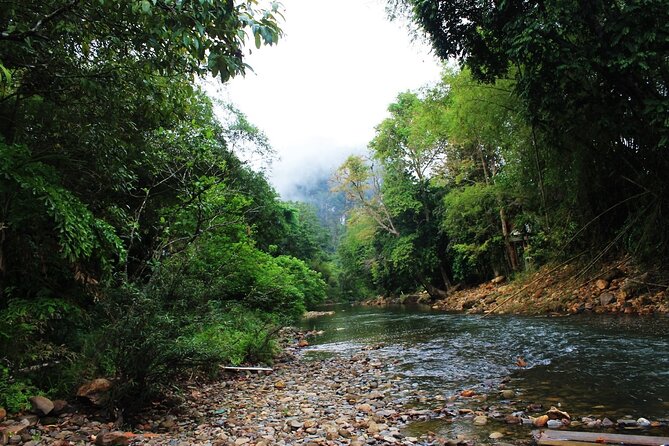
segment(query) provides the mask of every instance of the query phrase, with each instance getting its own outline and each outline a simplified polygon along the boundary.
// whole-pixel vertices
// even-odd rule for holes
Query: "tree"
[[[660,216],[666,214],[669,183],[663,173],[668,167],[665,154],[669,140],[669,98],[669,60],[666,56],[666,47],[669,40],[669,13],[663,0],[640,0],[580,2],[576,1],[546,2],[535,0],[523,2],[493,2],[408,0],[391,3],[403,5],[431,41],[436,52],[444,59],[455,57],[470,68],[475,78],[488,83],[512,73],[517,81],[514,90],[523,105],[523,112],[532,131],[534,144],[548,146],[544,158],[549,161],[546,183],[552,179],[562,183],[558,193],[574,204],[573,220],[588,229],[582,233],[591,237],[594,246],[606,245],[611,240],[628,239],[628,248],[657,255],[658,249],[664,256],[669,253],[669,236]]]
[[[432,177],[442,166],[446,153],[447,141],[443,126],[443,108],[437,103],[419,98],[416,93],[401,93],[389,109],[392,116],[377,126],[375,138],[369,144],[371,155],[369,163],[359,157],[351,157],[337,170],[336,179],[340,189],[377,225],[378,258],[375,280],[385,290],[393,293],[410,292],[420,285],[435,297],[443,296],[451,284],[447,263],[440,248],[446,242],[439,237],[438,222],[434,217],[438,204],[439,188],[431,182]]]

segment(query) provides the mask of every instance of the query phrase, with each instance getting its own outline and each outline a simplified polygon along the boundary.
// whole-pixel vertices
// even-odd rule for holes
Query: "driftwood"
[[[222,370],[229,371],[244,371],[265,372],[273,372],[273,368],[263,367],[239,367],[225,366],[219,365],[219,366]]]
[[[539,446],[600,446],[604,444],[629,445],[640,446],[657,446],[669,444],[669,437],[662,437],[639,435],[634,435],[603,433],[554,430],[536,430],[531,433]]]

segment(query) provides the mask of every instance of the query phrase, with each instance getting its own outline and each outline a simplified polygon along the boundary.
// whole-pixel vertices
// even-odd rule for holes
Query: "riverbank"
[[[540,427],[608,432],[643,432],[655,435],[666,434],[668,421],[633,417],[615,418],[598,407],[587,413],[573,413],[569,407],[551,408],[560,404],[550,397],[532,398],[514,388],[514,379],[501,377],[446,393],[430,391],[415,385],[410,375],[400,367],[402,362],[393,349],[380,344],[365,344],[349,353],[323,355],[305,348],[303,333],[293,333],[271,372],[247,370],[224,372],[214,381],[204,383],[196,380],[185,384],[122,428],[107,421],[94,411],[70,407],[54,416],[23,415],[5,423],[0,429],[13,434],[3,436],[3,442],[27,446],[50,445],[67,446],[78,445],[243,446],[302,445],[309,446],[362,445],[445,446],[510,443],[518,445],[530,443],[530,430]],[[521,366],[517,373],[526,372]]]
[[[336,356],[328,358],[307,358],[296,344],[287,348],[271,373],[246,371],[239,373],[224,373],[219,380],[207,384],[191,383],[138,418],[132,431],[119,431],[113,423],[100,421],[92,411],[67,410],[56,416],[23,415],[2,424],[2,443],[28,446],[47,445],[161,445],[178,446],[199,445],[203,446],[340,445],[358,446],[369,445],[401,445],[448,444],[448,439],[426,432],[412,436],[403,432],[409,423],[457,416],[461,413],[445,407],[422,409],[412,408],[406,401],[428,401],[424,393],[408,385],[391,371],[393,365],[372,355],[373,347],[366,348],[351,356]],[[451,439],[450,445],[471,443],[467,438]]]
[[[499,277],[478,286],[451,292],[447,298],[434,301],[425,293],[395,298],[380,297],[366,301],[365,305],[383,305],[407,302],[416,302],[431,305],[433,309],[447,311],[462,311],[471,313],[520,314],[532,315],[547,314],[606,313],[647,315],[652,314],[669,314],[669,284],[666,273],[655,271],[644,271],[628,260],[620,260],[600,265],[594,272],[585,270],[583,265],[572,263],[556,266],[546,266],[533,273],[527,273],[510,282],[503,277]]]

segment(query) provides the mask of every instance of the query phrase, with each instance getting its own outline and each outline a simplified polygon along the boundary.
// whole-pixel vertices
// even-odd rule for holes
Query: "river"
[[[433,396],[451,397],[466,389],[475,389],[479,392],[494,392],[505,377],[509,377],[506,387],[515,390],[522,402],[542,404],[546,407],[557,406],[571,413],[574,419],[590,415],[613,420],[627,416],[666,421],[669,417],[669,318],[589,316],[552,317],[492,316],[449,314],[418,307],[393,307],[385,308],[341,305],[331,308],[336,314],[304,321],[302,329],[322,330],[323,334],[314,338],[308,350],[310,355],[324,355],[355,352],[361,348],[376,346],[375,354],[394,365],[396,373],[402,376],[412,387],[422,389]],[[519,355],[525,359],[527,367],[522,368],[515,365]]]

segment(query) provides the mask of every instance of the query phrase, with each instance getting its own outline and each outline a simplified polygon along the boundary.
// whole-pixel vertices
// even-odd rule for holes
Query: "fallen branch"
[[[219,365],[219,366],[222,370],[231,371],[245,371],[266,372],[273,372],[273,368],[261,367],[239,367],[225,366]]]

